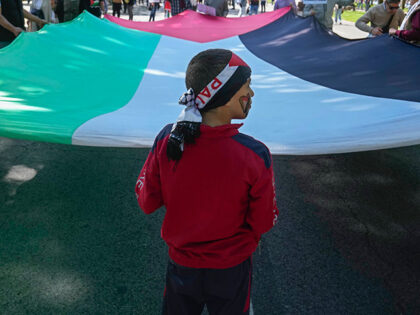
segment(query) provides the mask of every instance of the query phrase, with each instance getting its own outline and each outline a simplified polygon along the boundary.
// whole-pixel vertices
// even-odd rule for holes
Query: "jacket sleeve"
[[[412,19],[412,28],[409,30],[398,30],[396,33],[397,36],[403,39],[407,40],[411,40],[420,41],[420,11],[417,11]]]
[[[372,11],[370,8],[367,12],[356,21],[355,26],[359,29],[366,32],[371,33],[371,31],[374,29],[366,23],[369,23],[372,19]]]
[[[394,15],[389,26],[389,28],[391,28],[398,29],[400,25],[401,25],[405,15],[403,11],[404,10],[398,9],[396,13]]]
[[[135,191],[138,203],[141,209],[147,214],[152,213],[163,205],[163,200],[162,193],[160,176],[159,171],[159,165],[157,155],[157,150],[152,149],[148,156],[146,161],[142,168],[135,187]]]
[[[278,211],[275,193],[275,184],[272,163],[268,168],[264,164],[257,179],[250,189],[249,193],[250,197],[249,208],[246,220],[259,239],[262,234],[268,231],[276,224],[278,217]]]
[[[303,17],[307,17],[311,15],[311,11],[313,8],[313,6],[311,5],[305,5],[303,11]]]

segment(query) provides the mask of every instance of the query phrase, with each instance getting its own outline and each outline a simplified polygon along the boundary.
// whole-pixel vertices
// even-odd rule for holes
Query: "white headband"
[[[199,110],[204,108],[217,93],[229,80],[233,75],[238,67],[239,66],[229,66],[229,63],[220,73],[197,95],[195,95],[193,89],[191,88],[185,93],[180,97],[179,103],[186,106],[178,117],[177,121],[184,121],[201,122],[202,118],[201,114]]]

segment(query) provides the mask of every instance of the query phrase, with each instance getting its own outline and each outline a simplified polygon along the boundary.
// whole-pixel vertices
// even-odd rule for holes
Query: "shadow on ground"
[[[379,278],[393,297],[397,313],[406,313],[419,314],[420,308],[420,173],[418,147],[393,150],[386,150],[328,157],[318,157],[307,159],[294,159],[290,161],[291,173],[295,175],[307,202],[316,206],[316,212],[328,225],[334,240],[334,245],[355,269],[370,277]]]
[[[0,138],[0,310],[5,313],[70,314],[88,313],[133,314],[159,314],[167,256],[164,242],[160,238],[160,226],[165,211],[148,216],[142,214],[136,204],[133,189],[137,176],[149,150],[80,147],[41,143]],[[420,254],[418,245],[420,236],[419,146],[405,148],[352,154],[306,157],[278,156],[274,158],[279,207],[281,212],[281,222],[264,237],[262,244],[254,256],[254,283],[253,302],[255,314],[389,314],[398,313],[415,314],[420,312],[418,293],[420,289]]]
[[[34,313],[41,314],[77,313],[154,314],[160,306],[159,294],[163,293],[164,277],[162,264],[166,259],[164,244],[159,238],[159,226],[163,213],[159,212],[149,217],[140,214],[132,193],[138,170],[147,153],[145,150],[124,150],[102,149],[5,140],[2,143],[0,169],[0,202],[1,206],[0,217],[0,309],[10,314]]]

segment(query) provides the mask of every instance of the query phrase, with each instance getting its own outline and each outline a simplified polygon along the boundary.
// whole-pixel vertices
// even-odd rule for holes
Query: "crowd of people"
[[[238,17],[266,12],[266,0],[32,0],[29,11],[24,10],[22,0],[0,0],[0,48],[7,46],[23,31],[37,31],[46,24],[66,22],[73,19],[85,10],[98,17],[111,12],[108,8],[112,6],[112,15],[120,17],[122,12],[128,15],[129,20],[133,20],[134,15],[133,8],[136,4],[147,7],[150,12],[149,21],[155,21],[156,13],[162,4],[165,14],[165,18],[176,15],[188,9],[195,10],[202,13],[227,17],[230,5],[233,10],[238,9]],[[355,26],[362,31],[369,33],[369,37],[378,36],[384,34],[389,34],[417,44],[420,44],[420,13],[419,0],[411,0],[407,14],[400,8],[400,0],[379,0],[378,5],[373,5],[372,0],[327,0],[325,4],[306,4],[299,0],[281,0],[270,0],[274,10],[286,7],[291,7],[295,14],[305,17],[314,16],[322,26],[328,30],[332,30],[333,22],[342,23],[341,15],[345,9],[356,10],[366,10],[365,14],[356,21]],[[25,27],[25,18],[28,22]],[[335,11],[335,19],[332,18]]]

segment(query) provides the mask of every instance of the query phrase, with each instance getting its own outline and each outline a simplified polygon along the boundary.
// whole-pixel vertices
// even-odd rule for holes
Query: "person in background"
[[[104,2],[104,5],[102,11],[103,16],[104,15],[108,13],[108,0],[104,0],[103,4]]]
[[[120,0],[112,0],[112,6],[113,12],[113,16],[117,15],[118,18],[120,18],[121,11],[122,7],[122,2],[124,1]]]
[[[28,19],[29,21],[37,23],[39,27],[41,27],[49,23],[47,21],[36,16],[25,10],[21,0],[0,0],[0,49],[10,44],[20,33],[25,31],[24,18]]]
[[[402,22],[404,18],[404,12],[399,7],[400,0],[387,0],[380,4],[379,4],[371,8],[362,16],[356,21],[355,26],[359,29],[370,34],[370,36],[378,36],[383,34],[388,33],[390,28],[398,29]],[[367,24],[370,22],[370,26]]]
[[[266,11],[266,0],[261,0],[261,13],[265,13]]]
[[[190,4],[190,9],[196,11],[197,9],[197,0],[189,0]]]
[[[338,5],[337,4],[335,15],[335,23],[338,24],[336,23],[342,24],[341,19],[342,21],[341,14],[342,16],[343,6],[339,5]]]
[[[289,7],[290,6],[296,14],[296,10],[297,11],[295,0],[276,0],[275,4],[274,5],[274,9],[272,10],[277,10],[285,7]]]
[[[171,0],[171,15],[174,16],[192,7],[189,0]]]
[[[149,0],[149,1],[151,8],[150,14],[149,17],[149,22],[154,21],[155,21],[155,16],[157,8],[158,10],[159,0]]]
[[[129,0],[129,2],[127,4],[127,9],[129,17],[129,20],[133,21],[133,9],[135,2],[135,0]]]
[[[371,1],[373,0],[365,0],[365,12],[367,12],[370,8],[372,3]]]
[[[410,5],[410,9],[407,13],[401,25],[401,31],[394,28],[390,28],[389,35],[394,35],[405,40],[417,45],[420,45],[420,1],[416,0],[411,0]]]
[[[325,9],[323,4],[305,4],[304,7],[302,16],[305,17],[314,16],[318,21],[322,21],[323,17],[324,19]]]
[[[304,1],[299,1],[297,5],[297,10],[296,14],[299,16],[303,16],[303,12],[305,5],[303,2]]]
[[[58,23],[58,20],[56,16],[54,11],[55,7],[55,1],[53,0],[33,0],[30,9],[30,13],[44,20],[48,23]],[[38,24],[32,21],[31,23],[30,21],[30,31],[38,31],[40,28]]]
[[[164,5],[165,18],[169,18],[171,13],[171,4],[169,0],[165,0]]]
[[[250,8],[249,15],[251,15],[258,14],[259,0],[249,0],[249,6],[250,4],[249,10]]]
[[[55,12],[57,17],[59,21],[59,23],[61,23],[72,20],[79,15],[79,7],[80,1],[78,0],[56,0],[55,3]]]
[[[238,17],[241,17],[246,15],[247,1],[248,0],[238,0],[238,3],[240,7],[238,14]]]
[[[92,14],[93,15],[99,18],[101,18],[102,12],[106,11],[105,10],[104,0],[80,0],[79,7],[79,12],[81,13],[85,10]]]
[[[333,21],[332,17],[334,12],[334,8],[336,5],[340,5],[344,7],[353,3],[353,0],[327,0],[327,4],[317,4],[305,5],[302,17],[314,16],[318,21],[321,25],[329,31],[332,31]]]
[[[252,257],[263,234],[273,228],[278,219],[278,210],[275,193],[275,183],[272,159],[269,149],[262,143],[247,135],[240,133],[238,129],[243,124],[232,124],[232,119],[245,119],[249,113],[254,93],[251,87],[251,68],[238,56],[231,51],[222,49],[209,49],[198,54],[189,62],[185,81],[187,90],[178,102],[185,107],[174,124],[166,125],[158,135],[138,177],[135,187],[137,201],[144,213],[151,214],[162,206],[166,207],[160,234],[169,247],[169,257],[163,301],[162,314],[201,314],[206,305],[209,314],[232,315],[250,313],[252,278]]]
[[[216,16],[225,17],[227,16],[229,11],[228,6],[227,0],[205,0],[204,3],[206,5],[214,8],[216,12]]]

